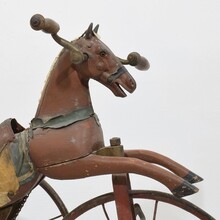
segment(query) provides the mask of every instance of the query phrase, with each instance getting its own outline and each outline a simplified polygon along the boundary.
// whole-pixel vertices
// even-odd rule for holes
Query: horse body
[[[125,157],[113,157],[105,155],[100,156],[99,152],[105,147],[102,129],[98,119],[93,110],[89,89],[89,80],[93,79],[99,82],[111,90],[115,96],[122,97],[126,96],[125,90],[131,93],[136,89],[136,83],[123,64],[129,64],[129,62],[116,57],[108,47],[96,36],[97,28],[93,30],[91,24],[86,32],[79,38],[72,42],[68,42],[54,34],[52,36],[58,43],[64,46],[64,48],[59,55],[51,70],[43,91],[36,114],[28,129],[29,139],[29,149],[30,157],[35,169],[35,176],[31,181],[21,185],[17,192],[11,199],[9,205],[17,201],[29,193],[33,187],[37,185],[44,176],[46,176],[57,179],[75,179],[98,175],[120,173],[134,173],[146,176],[155,179],[163,184],[175,195],[181,197],[197,192],[197,188],[190,184],[202,180],[201,178],[184,167],[172,160],[156,153],[145,150],[125,150]],[[154,163],[161,165],[171,170],[171,172],[153,164]],[[39,23],[34,21],[34,25]],[[138,68],[142,66],[137,64]],[[8,218],[1,218],[4,220]]]
[[[36,114],[35,119],[41,119],[44,123],[54,118],[67,115],[73,112],[80,112],[81,109],[90,109],[90,115],[88,115],[88,120],[77,120],[73,123],[67,120],[65,125],[61,125],[62,129],[53,129],[50,125],[47,129],[39,128],[33,130],[33,136],[30,142],[30,151],[31,157],[36,167],[45,167],[62,162],[80,158],[86,156],[92,152],[104,146],[102,130],[96,118],[92,108],[88,85],[88,81],[81,81],[77,72],[70,64],[68,51],[62,51],[49,76],[48,81],[42,94],[42,97]]]
[[[73,43],[78,49],[89,56],[88,62],[77,65],[73,65],[71,62],[70,52],[65,49],[61,52],[50,73],[42,95],[36,115],[34,120],[41,120],[44,124],[54,118],[65,116],[75,112],[80,112],[81,109],[91,109],[92,113],[84,120],[75,121],[74,123],[66,121],[67,124],[56,127],[61,129],[54,129],[50,126],[45,129],[41,128],[33,129],[33,137],[30,141],[30,155],[36,167],[41,169],[44,167],[48,170],[51,165],[57,164],[85,157],[103,147],[104,147],[104,141],[101,127],[97,117],[93,111],[89,90],[89,79],[92,78],[102,83],[112,90],[115,95],[120,96],[125,96],[125,94],[118,84],[120,84],[131,92],[136,88],[134,79],[130,75],[124,67],[123,69],[124,73],[120,77],[116,79],[119,82],[108,83],[108,78],[119,70],[123,66],[115,56],[113,60],[112,53],[97,37],[93,36],[88,39],[81,37]],[[125,83],[123,79],[126,75]]]
[[[198,189],[181,178],[186,176],[190,170],[179,168],[175,170],[179,175],[175,175],[163,169],[148,162],[149,158],[149,151],[143,151],[139,154],[135,154],[130,151],[125,151],[128,157],[115,157],[101,156],[97,153],[105,146],[103,141],[102,130],[94,113],[82,120],[64,123],[69,116],[76,111],[82,111],[79,109],[85,109],[92,108],[91,98],[89,92],[89,79],[93,79],[99,82],[111,90],[115,96],[124,97],[126,96],[124,89],[131,93],[136,89],[136,82],[123,65],[120,59],[114,55],[110,49],[102,42],[97,37],[91,25],[86,32],[79,38],[68,45],[68,50],[64,49],[61,53],[52,69],[43,93],[34,121],[41,121],[39,127],[37,122],[33,124],[33,136],[30,142],[30,155],[38,171],[49,177],[59,179],[75,179],[98,175],[118,173],[127,173],[131,172],[151,177],[167,186],[172,192],[178,196],[182,196],[194,193]],[[82,60],[75,62],[75,51],[80,51]],[[60,120],[63,121],[59,127]]]

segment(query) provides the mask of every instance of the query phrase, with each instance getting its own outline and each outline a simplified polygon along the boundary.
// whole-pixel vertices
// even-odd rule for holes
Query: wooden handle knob
[[[130,65],[135,66],[135,68],[137,68],[139,70],[145,70],[149,69],[150,65],[148,61],[145,57],[141,56],[140,55],[140,54],[136,52],[133,52],[129,54],[127,58],[127,61],[128,59]]]
[[[60,29],[59,24],[58,24],[54,21],[53,20],[48,18],[44,18],[43,16],[39,14],[35,14],[30,20],[30,24],[32,28],[32,29],[37,30],[41,30],[45,32],[46,33],[53,34],[57,34],[57,33]]]

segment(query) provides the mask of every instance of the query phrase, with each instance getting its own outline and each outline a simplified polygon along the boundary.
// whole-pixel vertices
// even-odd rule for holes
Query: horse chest
[[[59,164],[85,157],[88,155],[104,146],[103,136],[101,127],[97,124],[93,117],[89,118],[89,119],[75,123],[64,128],[56,129],[35,129],[33,137],[30,141],[30,155],[35,167],[39,168],[48,167]]]

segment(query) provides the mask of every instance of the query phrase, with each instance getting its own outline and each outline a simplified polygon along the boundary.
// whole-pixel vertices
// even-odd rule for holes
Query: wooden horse
[[[14,119],[9,121],[10,127],[14,132],[15,137],[4,145],[5,150],[11,142],[22,136],[26,139],[26,150],[28,151],[27,160],[32,166],[33,171],[26,181],[18,181],[18,187],[10,194],[8,189],[8,202],[2,206],[2,212],[8,208],[12,208],[14,203],[20,200],[32,190],[41,180],[45,176],[56,179],[64,180],[67,179],[77,179],[91,176],[108,174],[123,173],[136,173],[157,180],[166,186],[175,196],[180,197],[192,194],[199,190],[191,184],[203,180],[200,177],[176,162],[160,154],[147,150],[124,150],[124,157],[113,157],[107,154],[101,153],[106,149],[103,139],[102,129],[97,116],[94,112],[90,96],[89,87],[89,80],[93,79],[99,82],[112,91],[115,96],[122,97],[126,96],[125,90],[131,93],[136,89],[136,82],[124,66],[127,64],[134,66],[140,70],[145,70],[149,68],[149,62],[137,53],[131,53],[126,60],[117,57],[112,52],[97,36],[98,26],[93,29],[92,23],[81,37],[71,42],[65,40],[57,35],[59,28],[58,24],[49,19],[45,19],[40,15],[36,15],[32,17],[30,22],[33,29],[50,33],[54,40],[64,47],[53,65],[44,88],[35,117],[30,123],[30,127],[24,130]]]

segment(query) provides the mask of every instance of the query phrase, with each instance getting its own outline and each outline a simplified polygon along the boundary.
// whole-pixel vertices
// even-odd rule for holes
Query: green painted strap
[[[58,128],[65,127],[76,122],[84,120],[94,115],[95,114],[92,107],[86,107],[88,108],[84,108],[76,110],[70,113],[65,115],[61,115],[54,118],[52,118],[45,122],[40,118],[36,118],[32,119],[31,123],[31,127],[32,129],[41,128],[52,128],[56,129]]]

